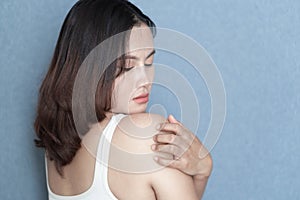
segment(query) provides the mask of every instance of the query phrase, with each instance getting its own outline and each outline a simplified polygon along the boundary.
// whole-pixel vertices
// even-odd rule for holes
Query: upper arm
[[[156,196],[158,200],[170,200],[168,199],[176,200],[180,200],[184,199],[189,200],[197,200],[197,195],[193,184],[193,180],[191,176],[187,175],[176,169],[169,168],[165,168],[163,169],[158,171],[152,174],[151,183],[152,186],[155,192]]]
[[[158,165],[153,159],[154,153],[151,149],[151,145],[154,144],[152,137],[159,132],[156,130],[157,125],[166,121],[164,117],[157,115],[146,113],[141,114],[137,114],[125,117],[119,124],[114,134],[113,142],[115,146],[111,152],[116,159],[114,162],[126,172],[142,174],[140,175],[145,179],[155,192],[157,199],[190,199],[192,200],[197,198],[193,183],[192,177],[185,174],[178,170]]]

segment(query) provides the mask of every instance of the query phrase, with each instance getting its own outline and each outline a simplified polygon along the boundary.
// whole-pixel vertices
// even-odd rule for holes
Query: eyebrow
[[[139,58],[135,56],[127,55],[125,55],[125,59],[132,59],[139,60]],[[152,56],[152,55],[156,53],[156,51],[154,50],[145,58],[147,59]]]

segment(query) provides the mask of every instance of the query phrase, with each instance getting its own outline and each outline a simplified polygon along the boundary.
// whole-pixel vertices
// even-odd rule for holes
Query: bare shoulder
[[[153,159],[154,154],[151,149],[151,145],[155,142],[152,139],[153,135],[157,133],[156,126],[165,121],[164,117],[158,115],[145,113],[129,115],[121,119],[115,130],[110,147],[108,178],[109,185],[111,190],[118,199],[140,199],[151,200],[156,199],[155,194],[151,185],[151,173],[158,168],[161,168]]]
[[[159,133],[159,131],[157,128],[160,124],[166,122],[166,118],[160,115],[148,113],[140,113],[138,114],[128,115],[121,120],[116,129],[114,135],[114,140],[118,146],[124,148],[124,150],[130,151],[136,153],[148,153],[151,148],[151,144],[153,144],[153,136]]]
[[[156,127],[167,120],[164,117],[156,114],[144,113],[140,113],[138,114],[128,115],[121,120],[116,128],[112,139],[112,143],[110,151],[111,155],[110,157],[112,162],[117,164],[122,167],[126,166],[126,169],[120,170],[121,171],[136,173],[145,173],[150,172],[158,168],[162,168],[153,160],[155,154],[151,149],[151,145],[154,144],[153,137],[154,135],[159,133]]]
[[[129,131],[137,132],[141,131],[141,134],[140,132],[139,137],[142,137],[149,136],[150,134],[154,135],[157,131],[156,127],[160,124],[166,122],[166,118],[162,116],[157,114],[147,113],[137,113],[139,114],[135,114],[129,115],[122,119],[119,125],[119,127],[124,128]]]
[[[192,178],[178,170],[158,165],[154,160],[155,153],[151,149],[151,145],[154,144],[153,136],[158,133],[157,126],[167,121],[165,117],[155,114],[141,113],[124,117],[120,122],[114,133],[111,148],[110,167],[118,171],[118,177],[122,177],[127,180],[126,184],[124,183],[122,187],[130,185],[134,185],[141,188],[143,184],[147,189],[143,190],[144,192],[149,191],[148,195],[152,192],[156,199],[197,199]],[[169,156],[170,162],[173,158],[169,155],[164,155],[165,157]],[[120,179],[114,181],[120,183]],[[126,191],[131,190],[128,187]]]

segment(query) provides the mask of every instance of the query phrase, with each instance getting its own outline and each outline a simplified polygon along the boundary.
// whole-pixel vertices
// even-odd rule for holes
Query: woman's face
[[[144,24],[138,27],[135,26],[132,28],[129,40],[129,48],[125,55],[126,61],[126,71],[118,77],[117,77],[115,81],[114,86],[112,97],[112,107],[111,111],[115,113],[120,113],[131,114],[136,113],[145,112],[147,105],[151,89],[152,83],[154,76],[154,71],[153,60],[155,51],[153,45],[153,36],[149,27]]]

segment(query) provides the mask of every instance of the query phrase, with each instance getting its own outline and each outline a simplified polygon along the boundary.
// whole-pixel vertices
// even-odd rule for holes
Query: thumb
[[[168,117],[168,121],[171,123],[177,123],[181,125],[181,123],[175,119],[176,118],[172,115],[169,115]]]

